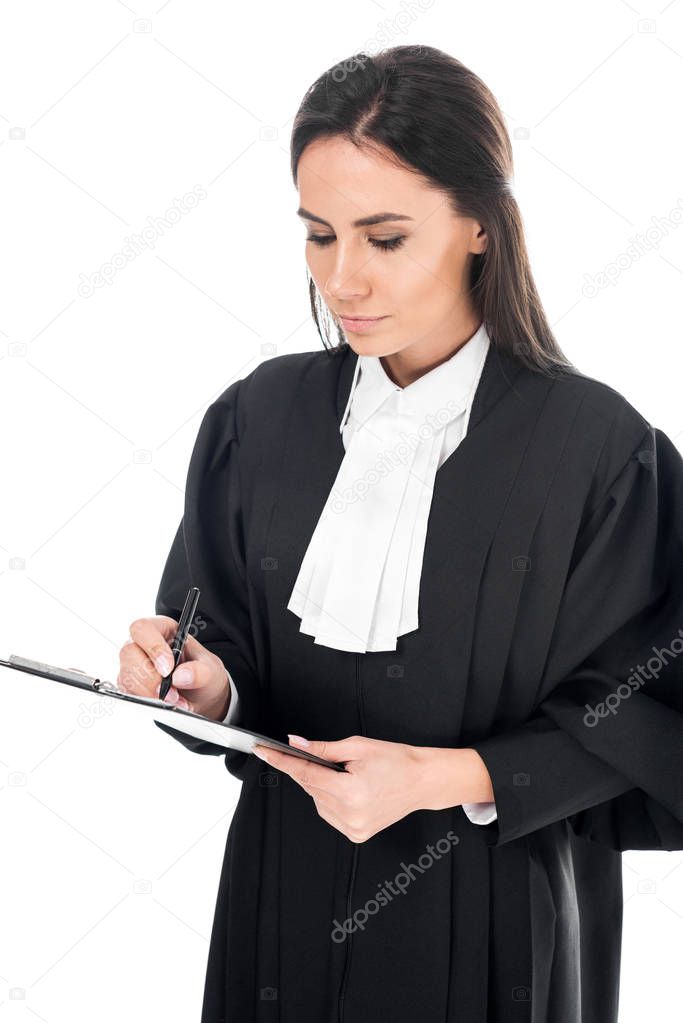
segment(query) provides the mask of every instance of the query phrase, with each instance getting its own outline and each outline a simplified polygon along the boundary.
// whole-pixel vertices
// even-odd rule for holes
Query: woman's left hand
[[[346,774],[257,744],[252,751],[270,765],[287,774],[313,798],[319,815],[355,843],[362,843],[380,831],[422,806],[425,761],[420,747],[359,736],[354,736],[337,741],[311,741],[305,746],[294,736],[289,736],[291,744],[325,759],[345,763]]]

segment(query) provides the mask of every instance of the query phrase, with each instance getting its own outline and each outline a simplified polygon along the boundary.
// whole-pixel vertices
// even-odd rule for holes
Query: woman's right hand
[[[168,674],[173,665],[173,658],[170,646],[178,628],[178,622],[166,615],[136,619],[130,626],[130,639],[119,651],[120,668],[117,683],[121,689],[134,694],[158,698],[162,678]],[[165,700],[181,708],[221,721],[229,711],[230,687],[226,667],[218,656],[209,651],[192,635],[188,634],[179,663],[174,672],[173,681]],[[189,678],[178,678],[180,671],[189,673]]]

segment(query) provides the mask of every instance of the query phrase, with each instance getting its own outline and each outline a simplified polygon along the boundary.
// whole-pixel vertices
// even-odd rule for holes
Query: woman
[[[163,574],[153,617],[136,621],[121,655],[120,684],[156,693],[188,584],[201,588],[202,634],[190,638],[170,696],[181,706],[292,742],[347,767],[342,773],[262,748],[262,759],[196,740],[160,725],[194,752],[224,755],[227,769],[243,783],[227,839],[208,962],[202,1023],[295,1020],[300,1023],[543,1021],[547,1023],[617,1023],[622,908],[621,850],[683,848],[681,692],[683,465],[673,443],[609,386],[580,374],[562,355],[546,322],[529,267],[519,209],[511,192],[512,153],[502,114],[487,87],[457,60],[430,47],[401,46],[372,57],[361,54],[323,74],[305,96],[292,129],[292,169],[305,225],[312,312],[319,329],[327,311],[339,341],[318,351],[275,357],[227,388],[205,413],[189,465],[184,513]]]

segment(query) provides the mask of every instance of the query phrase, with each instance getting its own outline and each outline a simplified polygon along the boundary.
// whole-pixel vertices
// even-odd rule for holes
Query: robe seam
[[[492,533],[482,564],[477,587],[477,594],[473,616],[473,622],[481,624],[482,583],[490,557],[491,549],[498,534],[515,487],[518,481],[534,437],[538,428],[538,424],[553,390],[554,384],[547,391],[539,408],[533,426],[529,431],[529,436],[519,460],[519,464],[514,477],[511,482],[497,521]],[[469,667],[463,700],[463,706],[465,706],[470,689],[472,670],[472,654],[476,647],[478,630],[475,626],[471,631],[469,658]],[[508,654],[501,673],[501,682],[492,713],[494,719],[499,707],[503,683],[509,662],[511,641],[508,645]],[[514,613],[516,622],[523,586],[522,582],[517,596]],[[513,621],[510,630],[510,636],[514,635],[515,625]],[[534,534],[541,517],[540,512],[533,532]]]
[[[556,483],[560,471],[559,466],[567,451],[576,424],[585,400],[585,393],[575,410],[572,422],[568,430],[542,507],[540,511],[530,538],[530,547],[532,544],[549,499],[551,489]],[[539,706],[537,702],[552,648],[553,631],[550,636],[534,699],[535,709]],[[508,657],[506,661],[506,670],[509,660],[511,643],[508,649]],[[562,595],[557,608],[558,615],[562,602]],[[571,562],[570,555],[567,571]],[[519,599],[517,606],[519,608]],[[515,619],[517,615],[516,610]]]

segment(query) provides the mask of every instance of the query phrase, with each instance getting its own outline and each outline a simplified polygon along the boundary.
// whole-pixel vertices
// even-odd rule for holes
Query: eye
[[[385,251],[390,251],[399,248],[405,240],[405,236],[398,236],[389,239],[367,238],[372,246]],[[330,244],[335,240],[333,235],[307,235],[305,239],[323,247]]]
[[[388,239],[384,239],[372,238],[368,239],[372,245],[383,250],[391,251],[400,247],[405,240],[405,236],[398,236]]]
[[[334,236],[316,235],[306,235],[306,241],[311,241],[318,245],[323,246],[330,244],[334,240]]]

